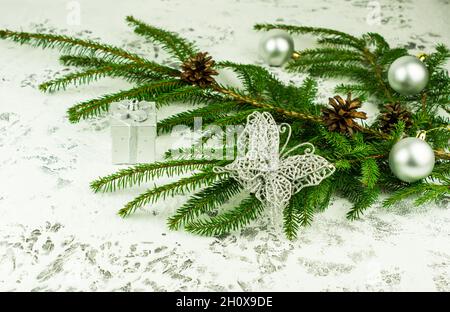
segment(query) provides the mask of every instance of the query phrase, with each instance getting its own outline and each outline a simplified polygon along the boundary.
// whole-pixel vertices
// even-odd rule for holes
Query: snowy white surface
[[[128,190],[113,194],[97,195],[90,191],[89,182],[99,176],[113,172],[119,168],[110,164],[110,143],[108,121],[103,119],[72,125],[64,118],[67,108],[79,101],[128,86],[123,81],[106,79],[91,86],[50,95],[40,93],[35,86],[46,79],[64,74],[68,70],[57,63],[58,52],[41,50],[2,41],[0,49],[0,290],[69,291],[193,291],[204,290],[271,291],[326,290],[349,291],[450,291],[450,214],[448,204],[415,208],[406,202],[388,211],[375,204],[360,221],[350,222],[344,218],[350,203],[336,198],[330,208],[317,216],[312,226],[300,230],[298,241],[287,241],[280,229],[263,219],[225,238],[207,238],[166,230],[166,218],[186,199],[182,197],[167,200],[123,220],[116,215],[117,209],[144,189]],[[81,25],[67,25],[68,1],[0,0],[0,27],[18,30],[55,32],[92,38],[119,45],[158,59],[164,57],[160,51],[137,36],[125,25],[124,16],[131,14],[150,23],[179,32],[219,59],[248,63],[257,63],[256,47],[260,35],[251,29],[255,22],[279,22],[330,27],[358,34],[368,31],[380,32],[393,44],[409,47],[412,53],[426,51],[439,42],[450,45],[448,16],[450,9],[449,0],[417,1],[381,1],[382,24],[377,26],[367,23],[368,1],[308,0],[209,0],[193,1],[171,0],[96,1],[80,0]],[[158,142],[160,154],[171,144],[171,137],[159,137]],[[327,97],[334,84],[320,82],[320,96]],[[282,70],[273,70],[285,80],[301,81],[302,77],[283,74]],[[311,46],[311,38],[299,37],[296,44],[301,48]],[[165,110],[158,113],[163,118],[174,111]]]

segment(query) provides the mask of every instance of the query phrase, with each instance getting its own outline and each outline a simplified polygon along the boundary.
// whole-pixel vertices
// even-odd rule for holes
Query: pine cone
[[[363,119],[367,119],[367,116],[365,112],[359,112],[355,110],[361,107],[361,102],[358,98],[354,99],[351,99],[351,93],[348,93],[347,99],[344,101],[340,96],[336,96],[333,98],[329,98],[329,103],[333,108],[322,108],[323,119],[329,131],[337,131],[344,134],[353,135],[353,133],[361,128],[354,120],[356,118]]]
[[[399,121],[403,121],[406,129],[410,128],[412,125],[412,117],[411,113],[407,110],[399,103],[392,103],[386,105],[383,111],[378,118],[380,130],[387,133],[391,132],[394,128],[394,127]]]
[[[201,52],[196,55],[190,58],[183,63],[181,67],[182,68],[181,79],[193,85],[196,85],[203,88],[208,86],[215,82],[215,79],[211,76],[218,75],[218,72],[213,69],[215,63],[211,56],[207,56],[207,52]]]

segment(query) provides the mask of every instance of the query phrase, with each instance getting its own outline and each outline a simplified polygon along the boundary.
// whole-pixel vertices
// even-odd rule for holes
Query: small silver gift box
[[[156,110],[154,102],[143,102],[123,101],[118,103],[114,103],[110,108],[110,116],[112,143],[112,164],[129,164],[153,162],[155,159],[156,123]]]

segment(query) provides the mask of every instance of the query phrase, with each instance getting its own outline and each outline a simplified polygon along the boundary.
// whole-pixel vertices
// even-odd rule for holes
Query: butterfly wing
[[[292,194],[295,194],[305,187],[317,185],[322,181],[333,174],[335,170],[334,166],[324,158],[320,156],[310,153],[302,155],[297,155],[284,158],[280,163],[279,170],[279,174],[283,176],[292,183]]]
[[[238,151],[238,158],[240,159],[244,158],[254,163],[252,167],[264,171],[269,171],[275,169],[274,166],[278,165],[279,155],[279,130],[277,125],[271,114],[267,112],[259,113],[258,111],[248,115],[247,124],[237,141]]]
[[[265,179],[264,177],[269,172],[276,170],[279,163],[279,130],[277,125],[271,114],[267,112],[254,112],[248,116],[246,125],[243,131],[238,138],[237,144],[238,150],[238,154],[235,160],[223,168],[227,171],[247,189],[256,193],[262,186]]]

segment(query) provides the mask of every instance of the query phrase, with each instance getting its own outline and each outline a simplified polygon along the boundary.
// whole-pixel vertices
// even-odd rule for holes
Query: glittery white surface
[[[388,291],[450,291],[450,214],[448,203],[414,208],[408,201],[388,211],[375,204],[359,221],[349,222],[344,217],[350,205],[345,200],[335,199],[328,210],[317,215],[312,226],[300,230],[299,238],[293,242],[286,240],[280,229],[263,219],[224,238],[207,238],[167,230],[165,220],[186,198],[169,199],[123,220],[116,215],[117,210],[145,188],[102,195],[92,194],[88,182],[120,168],[110,164],[110,143],[108,121],[103,119],[71,125],[65,117],[66,109],[79,101],[127,87],[126,83],[117,80],[105,79],[88,87],[74,88],[52,95],[43,94],[35,87],[42,81],[69,71],[57,63],[58,52],[41,50],[2,41],[0,49],[0,291],[176,291],[220,290],[255,291],[287,290]],[[255,22],[279,22],[330,27],[357,34],[368,31],[381,32],[393,45],[406,46],[412,53],[426,51],[439,41],[450,46],[448,13],[450,9],[449,0],[417,1],[380,1],[382,17],[381,26],[366,23],[368,1],[228,0],[183,1],[179,0],[123,1],[79,1],[82,15],[80,26],[67,25],[68,1],[0,0],[0,27],[18,30],[55,32],[97,39],[124,47],[160,60],[164,54],[134,34],[125,24],[124,17],[131,14],[150,23],[178,32],[192,40],[219,60],[224,59],[247,63],[257,63],[256,47],[260,35],[251,30]],[[325,98],[331,91],[334,83],[320,81],[320,96]],[[159,157],[171,143],[170,135],[158,139]],[[299,48],[312,46],[312,38],[298,37],[295,42]],[[301,75],[288,75],[279,70],[274,70],[283,80],[301,81]],[[158,116],[163,117],[175,112],[173,108],[160,111]],[[370,103],[364,107],[370,112]]]

